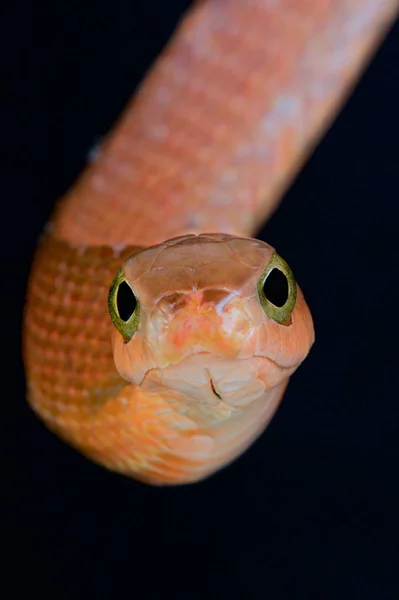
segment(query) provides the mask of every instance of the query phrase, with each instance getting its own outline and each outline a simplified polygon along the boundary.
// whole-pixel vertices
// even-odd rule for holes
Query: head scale
[[[289,377],[306,356],[314,340],[313,325],[309,309],[287,263],[267,244],[258,240],[219,234],[200,234],[171,239],[162,244],[138,251],[126,260],[110,288],[109,301],[110,314],[114,324],[113,344],[116,367],[124,378],[145,389],[159,393],[166,389],[182,399],[187,398],[208,410],[221,404],[236,408],[246,406]]]

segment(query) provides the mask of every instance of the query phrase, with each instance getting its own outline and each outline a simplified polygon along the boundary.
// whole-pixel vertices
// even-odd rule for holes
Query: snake
[[[149,485],[178,485],[198,482],[233,462],[263,433],[279,406],[291,376],[308,355],[315,338],[312,314],[290,267],[274,247],[254,237],[258,228],[276,209],[284,193],[340,109],[398,14],[398,0],[197,0],[182,17],[172,37],[112,128],[95,148],[76,182],[58,201],[37,245],[28,283],[23,328],[23,347],[28,403],[48,428],[94,463]]]

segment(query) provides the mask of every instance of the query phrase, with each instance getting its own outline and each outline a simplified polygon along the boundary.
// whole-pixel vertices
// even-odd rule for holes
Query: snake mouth
[[[143,375],[140,381],[134,381],[135,385],[142,386],[149,378],[150,380],[152,373],[165,371],[171,368],[180,368],[185,364],[188,358],[208,358],[210,363],[212,363],[219,358],[225,358],[216,356],[211,353],[203,351],[205,352],[199,352],[191,357],[186,356],[174,363],[172,362],[162,366],[158,366],[150,367]],[[236,358],[235,360],[239,362],[246,362],[252,358],[264,361],[282,373],[289,375],[292,372],[296,370],[300,363],[291,365],[283,365],[269,357],[261,355],[253,355],[252,357]],[[209,365],[206,366],[202,365],[200,367],[205,370],[207,378],[213,395],[220,400],[224,400],[211,375]]]
[[[207,352],[201,352],[190,357],[185,357],[175,363],[170,363],[163,366],[156,366],[147,370],[139,385],[143,389],[156,393],[175,394],[177,398],[187,397],[190,403],[195,402],[199,406],[205,406],[220,410],[224,408],[229,410],[241,408],[255,401],[266,392],[289,377],[297,366],[284,366],[265,356],[254,356],[230,360],[225,357],[216,356]]]
[[[213,381],[211,376],[210,375],[208,370],[208,373],[210,381],[210,386],[213,393],[219,400],[223,400],[222,396],[219,394],[215,387],[215,385]]]

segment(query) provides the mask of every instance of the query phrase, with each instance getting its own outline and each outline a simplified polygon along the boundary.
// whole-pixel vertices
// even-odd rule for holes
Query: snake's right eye
[[[108,299],[108,306],[110,315],[113,323],[122,336],[126,344],[130,340],[137,329],[139,325],[140,309],[140,304],[125,276],[122,269],[117,274],[109,290]]]

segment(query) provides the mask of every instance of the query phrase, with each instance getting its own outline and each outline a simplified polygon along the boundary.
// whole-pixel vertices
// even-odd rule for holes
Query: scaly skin
[[[311,315],[298,286],[295,308],[287,321],[279,324],[264,312],[257,291],[257,282],[275,252],[268,244],[247,238],[274,209],[282,192],[348,93],[363,65],[399,10],[398,0],[320,0],[315,3],[308,0],[211,0],[197,4],[183,21],[169,45],[105,142],[71,191],[62,199],[40,244],[31,275],[25,319],[24,346],[29,402],[47,426],[97,463],[152,484],[189,483],[207,476],[239,455],[261,433],[274,413],[291,375],[310,350],[314,337]],[[127,344],[107,314],[107,295],[110,282],[121,267],[141,306],[138,329]],[[204,231],[215,235],[186,236]]]

